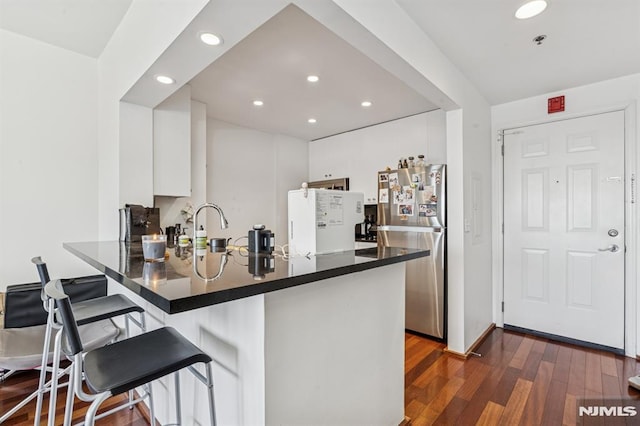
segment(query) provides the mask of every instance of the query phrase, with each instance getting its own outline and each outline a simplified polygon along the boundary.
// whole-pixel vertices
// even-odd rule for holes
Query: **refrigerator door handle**
[[[432,227],[410,226],[386,225],[377,226],[377,231],[386,231],[413,232],[422,233],[427,232],[442,232],[446,230],[446,227]]]

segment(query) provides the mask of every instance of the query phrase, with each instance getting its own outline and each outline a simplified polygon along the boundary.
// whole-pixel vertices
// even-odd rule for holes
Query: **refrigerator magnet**
[[[379,191],[379,202],[382,203],[389,203],[389,192],[388,188],[381,188]]]
[[[389,187],[392,188],[399,186],[398,174],[397,172],[395,173],[389,173],[388,178],[389,183]]]
[[[413,210],[413,204],[398,204],[398,215],[408,216],[412,216],[414,215]]]
[[[388,183],[389,179],[389,174],[387,173],[380,173],[379,176],[379,183]]]
[[[414,189],[410,186],[404,186],[403,189],[404,195],[404,199],[405,203],[414,203]]]
[[[437,215],[437,204],[421,204],[420,207],[420,211],[419,215],[421,216],[428,217],[433,217]]]
[[[405,199],[404,197],[404,193],[400,191],[394,190],[393,193],[393,203],[395,204],[399,204],[404,203]]]
[[[423,190],[422,199],[428,200],[429,199],[434,195],[435,191],[435,190],[434,186],[428,185],[427,186],[423,186]]]
[[[418,185],[422,183],[422,175],[418,173],[413,173],[412,176],[411,180],[413,184]]]

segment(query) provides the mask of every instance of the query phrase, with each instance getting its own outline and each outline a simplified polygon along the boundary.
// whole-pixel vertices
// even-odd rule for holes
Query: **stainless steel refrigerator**
[[[446,341],[446,165],[427,165],[422,167],[407,168],[378,172],[378,216],[377,237],[379,246],[403,247],[428,249],[432,252],[430,256],[406,262],[406,317],[405,328]]]

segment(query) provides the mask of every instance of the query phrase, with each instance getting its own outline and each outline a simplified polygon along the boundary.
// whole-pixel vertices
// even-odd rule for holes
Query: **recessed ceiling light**
[[[208,33],[206,32],[200,34],[200,38],[202,42],[208,45],[216,46],[222,44],[222,38],[219,36],[212,33]]]
[[[372,102],[368,101],[363,101],[361,104],[362,107],[370,107],[372,104]]]
[[[527,19],[535,16],[539,14],[546,9],[547,5],[546,0],[533,0],[526,3],[519,7],[515,13],[515,17],[519,19]]]
[[[319,77],[315,75],[310,75],[307,77],[307,81],[311,82],[315,82],[319,81]]]
[[[175,80],[172,78],[168,76],[162,75],[157,75],[155,78],[157,82],[168,85],[175,83]]]
[[[263,106],[264,102],[260,100],[254,100],[253,103],[254,106]]]
[[[314,124],[318,121],[314,118],[309,118],[308,121],[308,123],[313,124]]]

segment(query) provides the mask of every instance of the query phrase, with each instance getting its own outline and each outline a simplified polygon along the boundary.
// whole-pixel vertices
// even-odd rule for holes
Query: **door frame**
[[[638,172],[637,168],[640,163],[640,152],[636,138],[636,101],[630,103],[565,115],[557,118],[549,117],[543,120],[509,123],[505,125],[501,123],[493,137],[492,146],[492,245],[493,317],[497,327],[504,327],[504,314],[502,310],[502,303],[504,299],[504,236],[503,232],[504,214],[504,168],[502,151],[503,137],[504,133],[517,128],[568,120],[617,111],[624,111],[625,124],[624,135],[625,191],[625,283],[624,348],[626,356],[635,357],[639,356],[640,350],[637,346],[640,341],[637,315],[640,304],[640,294],[636,284],[640,281],[638,263],[638,244],[640,227],[638,221],[637,204],[640,203],[638,187]]]

